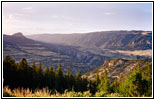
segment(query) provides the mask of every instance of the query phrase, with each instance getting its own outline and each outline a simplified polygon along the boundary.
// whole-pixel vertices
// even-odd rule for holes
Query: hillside
[[[84,46],[86,47],[74,45],[61,44],[55,43],[49,43],[41,42],[34,40],[30,39],[26,37],[21,33],[16,33],[12,35],[3,35],[3,57],[7,56],[8,55],[12,57],[18,62],[20,59],[25,58],[26,58],[29,64],[33,64],[32,63],[34,60],[38,65],[38,63],[40,60],[43,64],[43,68],[47,66],[52,66],[55,68],[59,65],[57,64],[61,64],[65,72],[66,72],[67,69],[70,69],[71,73],[75,73],[74,74],[80,71],[81,71],[83,75],[84,73],[97,67],[98,66],[102,65],[106,59],[120,58],[127,59],[147,59],[152,58],[152,54],[150,53],[144,54],[142,55],[141,53],[134,55],[133,51],[126,52],[122,51],[119,50],[119,52],[115,50],[107,49],[103,49],[98,47],[94,47],[90,46],[91,47]],[[72,36],[76,38],[80,37],[82,34],[81,35],[77,34],[73,34]],[[43,37],[41,38],[46,39],[48,40],[48,37]],[[147,52],[152,52],[150,48]],[[67,37],[70,38],[70,35],[66,35]],[[65,41],[65,39],[62,38],[62,41]],[[52,37],[50,40],[53,41]],[[88,34],[84,34],[82,35],[87,35]],[[135,51],[138,52],[140,51]]]
[[[35,40],[49,43],[53,43],[69,45],[84,47],[95,47],[103,49],[118,50],[141,50],[152,49],[152,32],[150,31],[102,31],[100,32],[94,32],[82,34],[46,34],[34,35],[26,36],[29,38]]]
[[[65,72],[66,72],[67,69],[70,69],[71,73],[76,73],[80,71],[83,73],[84,73],[100,65],[104,62],[105,58],[106,59],[111,57],[105,56],[103,54],[103,56],[96,54],[90,52],[85,49],[79,50],[79,48],[71,46],[60,45],[56,44],[51,44],[35,41],[27,38],[23,35],[20,33],[15,33],[17,34],[9,35],[3,35],[3,57],[8,56],[8,55],[12,57],[18,62],[20,59],[25,58],[26,58],[29,64],[33,64],[32,63],[34,60],[38,65],[38,63],[40,60],[43,64],[43,68],[50,65],[51,66],[55,68],[59,65],[57,64],[61,64]]]
[[[80,61],[76,60],[70,56],[63,54],[59,51],[58,51],[59,49],[66,50],[64,49],[69,49],[73,51],[75,51],[71,49],[71,47],[64,46],[60,46],[52,44],[48,44],[36,41],[29,39],[24,36],[20,34],[15,34],[11,36],[9,35],[3,35],[3,57],[8,56],[8,55],[14,58],[17,62],[23,58],[26,58],[29,64],[32,64],[33,61],[35,61],[37,65],[40,60],[43,64],[43,68],[50,65],[50,66],[57,67],[59,63],[60,64],[63,66],[67,66],[64,69],[64,71],[66,71],[68,67],[70,69],[72,73],[76,73],[80,70],[82,70],[84,72],[88,71],[89,68],[86,65],[89,63],[78,62]],[[80,53],[79,54],[80,56]]]
[[[84,74],[83,76],[88,76],[88,79],[94,79],[97,73],[100,75],[100,74],[104,72],[104,68],[106,68],[108,74],[107,75],[110,79],[112,82],[115,78],[116,80],[119,76],[121,72],[123,76],[124,77],[131,73],[133,70],[134,69],[139,65],[140,67],[144,67],[149,64],[150,65],[152,65],[152,61],[151,59],[149,60],[132,60],[116,59],[112,59],[110,60],[105,60],[104,64]]]

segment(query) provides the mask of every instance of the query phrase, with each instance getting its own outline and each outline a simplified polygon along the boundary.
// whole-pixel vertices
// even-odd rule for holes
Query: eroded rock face
[[[152,64],[152,60],[151,59],[149,60],[130,60],[117,59],[113,59],[109,60],[105,60],[105,63],[104,64],[89,72],[84,75],[88,76],[89,79],[94,79],[96,75],[97,72],[99,75],[104,72],[104,68],[107,70],[109,79],[110,79],[110,83],[111,82],[115,79],[119,77],[120,73],[122,73],[124,78],[125,77],[129,74],[129,73],[133,71],[133,69],[137,67],[139,65],[140,67],[144,67],[149,64]]]
[[[82,34],[46,34],[34,35],[28,36],[28,38],[33,39],[39,41],[50,43],[55,43],[69,45],[75,46],[88,47],[96,47],[104,49],[119,50],[141,50],[152,49],[152,32],[150,31],[102,31],[100,32],[94,32]]]
[[[38,40],[39,39],[47,40],[51,43],[47,43],[34,40],[30,39],[26,37],[20,32],[16,33],[12,35],[3,35],[3,57],[9,55],[14,58],[17,62],[23,58],[27,59],[29,64],[31,65],[34,60],[36,63],[40,61],[43,63],[43,68],[46,66],[58,67],[58,64],[61,64],[64,70],[66,73],[66,69],[70,69],[71,73],[76,74],[79,70],[83,74],[103,64],[106,59],[105,65],[107,65],[107,68],[112,69],[115,67],[117,68],[112,74],[119,73],[118,69],[119,71],[119,67],[123,69],[124,68],[120,66],[126,62],[123,60],[117,60],[119,59],[107,62],[109,61],[107,59],[119,58],[126,59],[145,59],[152,58],[152,56],[138,55],[134,55],[125,53],[117,52],[113,52],[111,51],[115,51],[118,49],[123,49],[123,48],[128,50],[131,49],[143,49],[152,48],[152,32],[150,32],[145,35],[141,34],[141,31],[109,31],[105,32],[95,32],[83,34],[64,34],[54,35],[48,34],[39,36]],[[129,68],[125,70],[132,70],[132,67]],[[54,43],[52,42],[55,41]],[[60,43],[55,43],[58,42]],[[107,49],[102,49],[105,48]]]

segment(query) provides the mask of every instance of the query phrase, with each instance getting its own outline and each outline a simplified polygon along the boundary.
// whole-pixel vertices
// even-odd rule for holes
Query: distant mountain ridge
[[[62,44],[75,46],[88,47],[97,47],[103,49],[120,50],[141,50],[152,49],[152,32],[150,31],[103,31],[99,32],[94,32],[82,34],[46,34],[34,35],[26,36],[31,39],[48,43],[51,43]]]
[[[24,35],[20,32],[14,34],[11,36],[18,37],[24,38]]]
[[[12,35],[7,35],[3,34],[3,42],[4,44],[7,43],[22,44],[32,44],[37,43],[37,42],[31,39],[26,38],[22,33],[16,33]]]
[[[75,73],[74,74],[80,71],[83,73],[84,73],[91,69],[96,67],[97,66],[102,64],[106,58],[110,58],[93,54],[87,51],[79,50],[75,47],[62,45],[55,44],[51,44],[35,41],[31,39],[26,38],[25,36],[21,34],[16,33],[12,35],[3,35],[3,57],[8,56],[8,55],[14,58],[17,62],[23,58],[26,58],[29,64],[33,64],[32,63],[34,60],[37,64],[40,60],[43,64],[43,68],[47,66],[57,67],[59,63],[60,64],[61,64],[65,72],[68,69],[70,69],[71,73]],[[99,60],[96,60],[97,59]]]
[[[23,58],[27,59],[29,64],[30,64],[34,61],[38,63],[40,60],[43,64],[43,67],[50,66],[54,67],[54,68],[58,66],[58,64],[61,64],[64,70],[65,73],[68,68],[72,72],[70,73],[75,74],[79,71],[81,71],[83,75],[84,73],[93,69],[103,64],[105,60],[109,59],[118,58],[128,59],[132,60],[141,59],[151,59],[151,55],[135,55],[131,54],[121,53],[123,51],[115,51],[112,49],[104,49],[100,46],[95,46],[97,45],[92,42],[98,43],[95,41],[101,41],[98,39],[104,38],[106,37],[100,37],[104,34],[102,33],[97,33],[96,37],[93,35],[96,33],[86,34],[69,34],[65,35],[61,34],[59,38],[54,37],[58,40],[56,41],[54,39],[53,34],[52,36],[53,38],[50,38],[51,34],[49,37],[48,33],[46,37],[42,36],[42,39],[51,39],[48,41],[55,41],[55,42],[47,43],[35,40],[26,37],[21,33],[19,32],[12,35],[7,35],[3,34],[3,57],[7,56],[8,55],[14,58],[17,62]],[[142,35],[142,32],[136,32],[132,34],[140,35],[141,38],[136,41],[144,41],[141,43],[149,44],[152,39],[152,33],[150,32],[144,32]],[[59,41],[59,39],[62,40],[58,42],[64,42],[62,43],[54,43]],[[112,35],[108,35],[110,39]],[[147,47],[147,45],[146,46],[144,45],[145,50]],[[110,46],[115,45],[113,44],[109,44]],[[85,39],[85,38],[89,38],[90,40]],[[130,32],[126,32],[130,35]],[[80,42],[75,42],[77,40]],[[88,42],[90,44],[85,44]],[[109,34],[113,34],[115,33],[111,33]],[[92,39],[96,38],[96,40]],[[149,41],[148,43],[147,43],[148,39]],[[69,42],[71,41],[75,41],[73,42]],[[116,38],[115,34],[114,37]],[[116,49],[119,47],[117,46],[118,47],[114,49]],[[138,47],[134,48],[137,49]],[[138,48],[142,49],[141,47]],[[98,34],[100,34],[102,35],[98,35]],[[138,35],[137,38],[139,38]],[[151,49],[148,50],[151,51]],[[107,34],[109,33],[104,33]],[[152,40],[151,43],[152,45]],[[113,43],[115,42],[110,42]],[[70,44],[67,43],[72,43]]]

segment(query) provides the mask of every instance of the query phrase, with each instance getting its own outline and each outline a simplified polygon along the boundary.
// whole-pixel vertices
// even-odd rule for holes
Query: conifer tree
[[[44,73],[47,77],[49,74],[49,67],[47,65],[44,70]]]
[[[33,62],[32,65],[32,71],[33,69],[32,74],[32,81],[33,87],[37,86],[37,75],[36,68],[37,68],[35,64],[35,62]]]
[[[121,84],[123,80],[123,74],[121,72],[119,76],[117,80],[116,78],[111,85],[111,91],[115,93],[118,93],[120,88],[121,88],[121,87],[120,83]]]
[[[62,68],[60,63],[58,66],[57,76],[59,77],[63,77],[63,73]]]
[[[42,84],[46,87],[48,87],[50,84],[50,76],[49,67],[47,65],[44,69],[44,76],[43,81],[44,79],[44,84]]]
[[[36,66],[34,61],[32,64],[32,68],[35,72],[36,70]]]
[[[61,64],[60,65],[59,63],[58,68],[56,75],[55,86],[57,90],[57,91],[62,92],[63,92],[64,86],[65,88],[65,83],[62,69]]]
[[[97,86],[100,82],[99,74],[97,73],[95,78],[96,84]]]
[[[98,86],[98,88],[99,90],[104,92],[107,93],[110,91],[110,87],[109,84],[110,86],[109,81],[107,75],[107,71],[104,67],[103,81],[102,79],[101,82]]]
[[[67,84],[65,88],[68,88],[66,89],[71,90],[72,86],[71,79],[71,74],[68,68],[65,76],[65,84]]]
[[[17,71],[17,66],[14,59],[9,56],[6,56],[3,61],[3,81],[4,85],[9,85],[11,88],[11,86],[14,87],[16,86],[18,81],[14,79],[18,76]]]
[[[16,64],[14,58],[13,60],[10,56],[6,56],[3,61],[3,65],[5,69],[5,67],[16,68]]]
[[[55,75],[56,77],[56,67],[55,69],[54,67],[53,72]]]
[[[32,68],[30,68],[28,64],[26,59],[24,58],[22,58],[21,61],[20,60],[17,66],[18,76],[18,86],[29,87],[33,86],[32,85],[32,80],[33,76],[32,78],[33,73],[32,75],[33,71],[32,73]]]
[[[39,63],[36,69],[37,78],[37,82],[38,86],[37,84],[38,88],[41,88],[43,84],[42,85],[43,79],[42,66],[42,64],[39,60]]]
[[[51,67],[49,67],[49,72],[52,73],[53,73],[54,69]]]
[[[118,79],[119,82],[123,81],[123,74],[121,72]]]
[[[104,79],[104,76],[103,71],[99,76],[100,82]]]
[[[121,86],[120,90],[119,88],[121,94],[125,96],[130,96],[134,97],[141,96],[146,92],[147,82],[146,80],[142,79],[142,74],[139,67],[137,67],[136,70],[131,73],[125,80],[126,81],[122,81]]]
[[[49,80],[50,78],[49,83],[49,88],[51,89],[55,88],[55,80],[56,72],[53,71],[55,70],[51,67],[49,67]]]
[[[80,70],[77,75],[75,77],[76,82],[75,89],[75,90],[80,91],[82,88],[82,80],[81,75],[82,77]]]
[[[77,77],[80,81],[81,79],[81,75],[82,77],[80,70],[77,75]]]
[[[69,79],[71,76],[71,74],[68,68],[67,71],[66,75]]]
[[[36,69],[36,72],[40,74],[42,73],[42,64],[39,60],[39,63]]]
[[[23,59],[18,63],[17,69],[20,70],[26,70],[28,68],[28,64],[25,58],[21,58]]]
[[[148,66],[147,64],[145,68],[142,69],[144,70],[146,70],[142,72],[142,77],[145,82],[145,87],[146,85],[145,89],[145,95],[148,96],[152,96],[152,64],[148,64]],[[146,83],[147,83],[148,84],[146,84]]]

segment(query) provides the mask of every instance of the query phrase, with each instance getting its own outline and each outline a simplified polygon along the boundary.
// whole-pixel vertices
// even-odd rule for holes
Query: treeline
[[[34,62],[32,66],[29,66],[25,58],[23,58],[20,62],[16,64],[14,60],[11,57],[7,56],[4,59],[3,64],[4,86],[7,85],[11,88],[23,87],[24,88],[37,89],[35,88],[41,89],[45,87],[47,87],[52,90],[56,90],[56,91],[61,93],[65,91],[64,90],[68,89],[68,91],[74,90],[75,91],[86,91],[89,89],[91,89],[92,93],[94,90],[92,89],[96,87],[92,84],[94,83],[90,81],[86,78],[82,78],[81,76],[81,72],[80,72],[76,75],[72,75],[68,69],[66,74],[63,74],[62,68],[61,65],[58,65],[58,69],[56,70],[55,68],[49,67],[45,67],[43,71],[42,67],[42,63],[40,61],[37,67]]]
[[[105,71],[103,75],[101,73],[100,77],[97,73],[96,75],[96,79],[99,80],[95,82],[98,82],[97,89],[99,91],[100,95],[105,96],[106,93],[117,93],[120,95],[118,96],[125,97],[143,97],[147,96],[148,97],[152,96],[152,65],[149,65],[149,64],[144,67],[140,68],[139,64],[127,77],[123,77],[123,75],[121,72],[119,78],[115,80],[110,84],[109,85],[109,81],[107,77],[107,72],[108,71],[104,70]]]
[[[69,70],[68,68],[67,73],[63,73],[63,71],[61,65],[58,65],[58,69],[57,69],[50,67],[46,67],[42,70],[42,64],[40,61],[37,67],[34,62],[31,67],[28,64],[25,58],[21,59],[22,60],[18,62],[20,63],[15,63],[15,60],[8,56],[6,56],[3,61],[3,75],[4,81],[3,86],[8,86],[12,89],[17,88],[28,88],[32,90],[39,89],[46,87],[54,92],[56,91],[60,93],[64,93],[66,90],[69,91],[81,92],[82,93],[85,91],[89,91],[92,95],[99,96],[106,96],[113,93],[117,93],[117,96],[131,96],[135,97],[140,96],[152,96],[152,65],[148,65],[142,68],[139,67],[141,66],[137,66],[137,68],[126,77],[124,78],[122,74],[120,74],[119,78],[114,81],[110,84],[109,79],[107,76],[107,71],[108,70],[104,69],[104,73],[100,74],[102,75],[96,74],[96,78],[94,80],[90,80],[89,81],[87,77],[82,77],[80,71],[77,75],[72,75]]]

